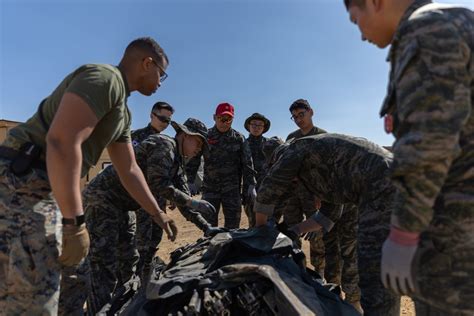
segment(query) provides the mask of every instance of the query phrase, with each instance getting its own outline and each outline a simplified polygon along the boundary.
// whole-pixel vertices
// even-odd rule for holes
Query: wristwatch
[[[85,222],[85,218],[84,214],[77,216],[74,218],[62,218],[62,224],[65,225],[71,225],[80,226]]]

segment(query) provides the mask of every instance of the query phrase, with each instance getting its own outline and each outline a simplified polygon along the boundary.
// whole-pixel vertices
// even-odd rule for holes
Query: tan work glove
[[[169,240],[174,241],[176,238],[178,231],[177,227],[174,221],[170,218],[164,212],[160,212],[153,216],[152,217],[155,223],[159,225],[166,233]]]
[[[85,224],[79,226],[73,225],[67,225],[63,226],[62,247],[62,252],[59,258],[60,263],[66,266],[70,266],[77,265],[88,254],[90,243],[89,235]]]

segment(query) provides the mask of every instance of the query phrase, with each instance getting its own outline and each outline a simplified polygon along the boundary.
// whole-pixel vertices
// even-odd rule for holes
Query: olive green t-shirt
[[[131,142],[130,131],[131,115],[127,106],[127,99],[130,93],[123,73],[116,66],[101,64],[88,64],[80,67],[65,78],[53,92],[50,96],[43,100],[41,109],[46,127],[42,122],[38,110],[28,121],[17,126],[10,131],[4,145],[14,147],[25,142],[32,142],[46,149],[45,139],[46,134],[65,92],[73,93],[79,96],[89,105],[96,115],[98,122],[89,138],[82,145],[82,165],[81,176],[85,176],[90,168],[96,164],[102,152],[112,142]],[[42,152],[44,158],[45,150]]]
[[[319,134],[328,133],[323,129],[319,128],[315,126],[305,135],[302,134],[301,129],[299,129],[293,132],[288,135],[286,141],[287,141],[294,138],[297,139],[307,136],[317,135]]]

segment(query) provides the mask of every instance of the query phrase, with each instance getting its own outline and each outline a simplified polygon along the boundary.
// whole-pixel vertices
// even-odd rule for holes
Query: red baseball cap
[[[215,115],[221,116],[224,115],[228,115],[232,117],[234,117],[234,108],[231,104],[227,103],[222,103],[217,106]]]

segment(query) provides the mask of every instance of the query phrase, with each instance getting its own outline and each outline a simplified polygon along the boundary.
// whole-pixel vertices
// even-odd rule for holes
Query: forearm
[[[191,222],[197,226],[201,231],[206,232],[207,229],[211,226],[209,222],[200,214],[198,212],[194,211],[188,207],[178,207],[178,209],[185,219]]]
[[[59,141],[48,141],[46,149],[46,160],[49,179],[53,194],[57,202],[63,217],[68,218],[74,218],[79,215],[83,215],[83,210],[81,197],[80,180],[82,157],[82,153],[80,143],[72,146]]]

